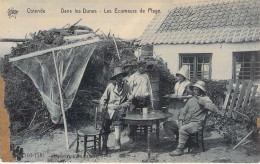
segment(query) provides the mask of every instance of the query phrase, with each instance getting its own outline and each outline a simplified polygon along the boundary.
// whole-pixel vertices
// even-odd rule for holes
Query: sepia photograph
[[[0,0],[0,135],[0,162],[57,162],[80,163],[84,162],[95,163],[260,163],[260,0],[134,0],[130,1],[114,0],[55,0],[35,0]]]

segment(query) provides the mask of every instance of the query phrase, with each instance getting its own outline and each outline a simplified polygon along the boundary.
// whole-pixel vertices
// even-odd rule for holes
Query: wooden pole
[[[46,53],[53,52],[51,51],[65,50],[71,48],[77,47],[89,44],[92,44],[100,41],[100,39],[96,37],[94,39],[80,42],[75,43],[62,46],[60,46],[44,50],[37,51],[35,52],[20,56],[11,58],[10,57],[9,62],[12,62],[28,58],[37,56],[42,55]]]
[[[23,39],[9,38],[0,38],[0,42],[24,42],[30,40],[28,39]]]
[[[64,125],[65,132],[65,136],[66,146],[68,150],[69,148],[69,143],[67,129],[67,125],[65,113],[63,105],[63,100],[61,88],[60,83],[58,71],[57,66],[55,55],[54,51],[52,51],[54,62],[56,73],[57,80],[59,92],[60,98],[60,104],[62,112]]]
[[[243,141],[244,143],[244,139],[245,141],[253,132],[252,130],[248,135],[241,140],[233,149],[234,151]]]
[[[114,41],[117,52],[119,60],[120,60],[120,56],[117,45],[113,34],[113,41]]]
[[[242,113],[235,110],[232,110],[235,112],[241,115],[250,120],[250,118],[246,115]]]

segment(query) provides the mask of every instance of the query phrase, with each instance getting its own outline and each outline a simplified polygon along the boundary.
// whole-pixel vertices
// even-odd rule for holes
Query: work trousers
[[[150,96],[146,96],[148,97],[143,98],[141,102],[138,98],[133,98],[130,108],[130,111],[135,111],[137,107],[138,108],[142,108],[149,107],[151,104],[150,100]],[[133,137],[135,130],[136,132],[137,125],[129,125],[129,135],[127,135],[131,138]],[[141,110],[140,112],[142,112]]]
[[[113,124],[115,126],[121,126],[122,124],[122,117],[124,117],[124,112],[120,111],[115,111],[113,116],[112,119],[111,119],[107,117],[103,117],[102,124],[102,130],[104,135],[109,135],[111,132],[110,126]]]
[[[180,149],[184,149],[186,143],[188,139],[189,134],[193,134],[199,132],[201,129],[202,128],[200,123],[196,122],[191,122],[180,126],[177,121],[167,121],[163,123],[163,126],[165,131],[168,136],[174,138],[174,135],[178,135],[179,133],[178,148]]]

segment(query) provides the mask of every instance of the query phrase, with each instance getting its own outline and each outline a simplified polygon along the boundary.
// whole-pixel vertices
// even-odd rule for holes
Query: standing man
[[[128,83],[130,92],[129,95],[129,101],[130,99],[132,103],[130,107],[130,111],[135,109],[138,108],[150,107],[153,108],[153,97],[152,90],[150,82],[148,75],[144,74],[145,70],[146,63],[142,61],[139,61],[137,65],[138,65],[138,69],[137,70],[134,74],[129,77]],[[133,136],[135,128],[135,126],[130,126],[129,142],[130,144],[133,143]]]
[[[190,81],[188,80],[189,70],[188,66],[185,65],[181,67],[181,68],[176,74],[177,80],[178,80],[175,85],[174,90],[174,94],[171,94],[164,96],[170,98],[171,104],[170,102],[169,108],[169,112],[173,114],[173,118],[172,116],[169,120],[174,119],[172,120],[177,120],[179,116],[180,112],[180,109],[184,107],[187,101],[187,99],[193,97],[190,95],[190,91],[191,92],[189,88],[190,86]]]
[[[121,129],[122,123],[121,118],[125,116],[125,111],[129,108],[130,104],[127,100],[128,90],[128,88],[126,84],[123,80],[123,79],[126,75],[123,71],[121,67],[116,67],[114,70],[111,80],[115,80],[115,82],[110,83],[107,87],[100,101],[100,103],[103,113],[103,119],[102,128],[103,132],[102,137],[103,139],[102,154],[105,155],[108,153],[107,143],[109,134],[111,133],[110,127],[112,123],[113,123],[115,130],[115,148],[116,150],[120,149],[121,145],[120,139],[121,135]]]
[[[121,65],[124,71],[124,73],[125,71],[127,75],[126,76],[124,79],[126,82],[127,84],[129,80],[129,79],[133,73],[134,74],[136,71],[136,60],[132,59],[133,60],[123,61]]]
[[[185,106],[184,107],[181,111],[180,116],[178,120],[164,122],[163,126],[167,134],[174,138],[174,134],[179,135],[178,148],[174,151],[169,154],[172,156],[176,156],[184,154],[185,145],[188,139],[188,135],[191,134],[199,132],[202,128],[203,121],[204,121],[208,111],[210,111],[214,113],[220,113],[220,112],[217,107],[212,102],[206,94],[205,84],[206,83],[202,81],[198,81],[195,85],[191,86],[191,88],[193,91],[193,97],[189,99]]]

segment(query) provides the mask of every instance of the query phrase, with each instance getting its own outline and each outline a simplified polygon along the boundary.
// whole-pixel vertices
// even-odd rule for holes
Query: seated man
[[[130,105],[131,104],[127,101],[128,89],[128,88],[126,84],[123,80],[123,78],[126,74],[123,72],[121,67],[116,67],[114,70],[113,77],[112,75],[111,80],[115,80],[115,82],[110,83],[107,87],[100,101],[100,103],[103,113],[102,133],[103,143],[102,150],[102,154],[105,155],[108,153],[107,143],[109,134],[111,133],[110,128],[112,122],[115,128],[115,149],[120,149],[121,143],[120,144],[121,128],[121,123],[122,125],[121,118],[125,116],[125,112]]]
[[[170,136],[168,137],[174,137],[174,134],[179,135],[178,148],[174,151],[169,154],[172,156],[182,155],[184,152],[184,147],[188,139],[188,135],[191,134],[198,132],[201,130],[203,121],[205,118],[208,111],[209,110],[215,113],[219,113],[217,106],[215,106],[206,94],[205,84],[206,83],[202,81],[198,81],[195,85],[191,86],[191,90],[193,91],[193,97],[189,99],[187,103],[181,111],[180,115],[178,120],[171,121],[167,121],[163,124],[165,132]]]

